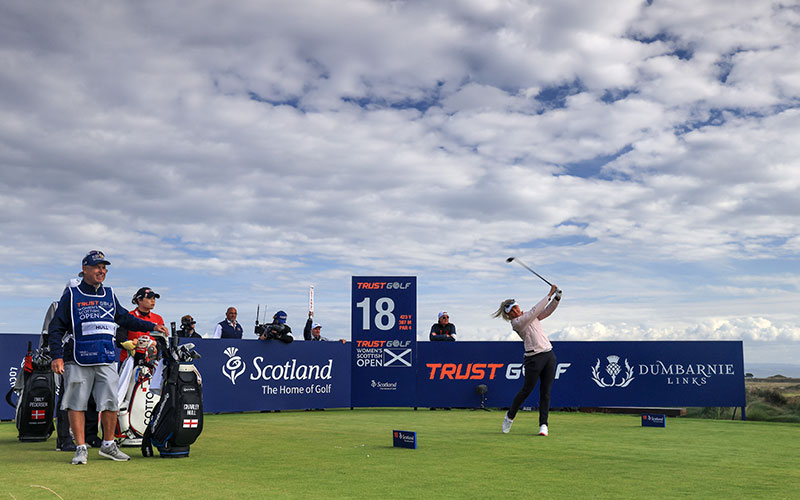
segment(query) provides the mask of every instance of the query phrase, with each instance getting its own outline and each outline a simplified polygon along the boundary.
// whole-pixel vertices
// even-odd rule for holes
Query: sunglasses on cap
[[[160,298],[160,294],[156,293],[151,289],[144,287],[139,289],[133,297],[132,303],[136,304],[138,299],[145,298],[151,299],[152,298],[156,298],[156,299]]]

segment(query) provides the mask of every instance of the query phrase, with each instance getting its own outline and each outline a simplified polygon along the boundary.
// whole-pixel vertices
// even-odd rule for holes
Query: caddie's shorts
[[[117,362],[106,365],[88,366],[81,366],[74,362],[66,362],[64,370],[64,394],[61,399],[61,410],[86,411],[89,398],[93,394],[98,411],[118,411],[117,392],[118,385]]]

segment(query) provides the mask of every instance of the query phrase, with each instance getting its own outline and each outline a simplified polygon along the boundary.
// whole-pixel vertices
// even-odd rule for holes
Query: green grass
[[[764,379],[746,382],[746,415],[748,420],[755,421],[800,423],[800,384],[796,383],[798,379],[787,379],[783,378],[765,382]],[[736,416],[742,417],[737,409],[726,407],[686,408],[686,416],[693,418],[731,419]],[[733,410],[737,410],[735,416]]]
[[[537,413],[520,412],[509,435],[500,433],[501,412],[387,409],[304,412],[256,413],[206,416],[204,433],[192,448],[190,459],[142,458],[137,449],[129,449],[133,460],[124,464],[102,459],[91,449],[87,466],[70,466],[71,453],[54,451],[54,438],[45,443],[18,443],[13,423],[0,423],[0,499],[56,499],[53,493],[37,486],[46,486],[65,499],[130,499],[394,498],[425,499],[530,497],[535,498],[798,498],[800,471],[795,463],[800,449],[800,424],[691,419],[668,419],[666,428],[641,428],[639,416],[552,412],[550,437],[538,437]],[[417,430],[419,450],[393,449],[391,430]]]

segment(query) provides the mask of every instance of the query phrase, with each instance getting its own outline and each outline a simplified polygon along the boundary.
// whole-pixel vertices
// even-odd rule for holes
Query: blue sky
[[[412,275],[418,277],[418,338],[424,339],[439,310],[447,309],[463,340],[515,339],[507,324],[488,316],[507,296],[532,305],[548,291],[543,282],[504,259],[514,254],[564,289],[564,304],[544,325],[554,340],[743,339],[748,363],[797,363],[800,340],[800,140],[800,10],[796,6],[753,2],[672,1],[536,2],[480,0],[431,2],[320,1],[266,2],[158,2],[6,3],[0,7],[0,169],[0,270],[0,332],[38,332],[47,305],[58,296],[88,250],[101,249],[112,262],[108,280],[124,304],[139,286],[150,286],[163,295],[155,309],[170,322],[192,313],[201,332],[210,333],[229,305],[238,306],[242,323],[251,326],[258,306],[286,310],[295,332],[303,329],[309,285],[315,285],[317,319],[328,337],[348,338],[351,275]]]

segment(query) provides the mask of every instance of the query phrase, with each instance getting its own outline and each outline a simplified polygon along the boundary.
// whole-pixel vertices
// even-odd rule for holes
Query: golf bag
[[[148,347],[147,343],[152,341],[149,336],[142,335],[139,339],[136,354],[127,358],[123,364],[118,391],[119,408],[116,435],[120,439],[119,444],[123,446],[140,446],[146,429],[156,405],[161,397],[159,393],[150,390],[158,362],[147,356]],[[144,351],[144,356],[140,356],[140,351]]]
[[[183,458],[189,456],[190,447],[201,434],[203,426],[202,381],[192,361],[200,355],[191,349],[192,344],[177,345],[178,339],[173,328],[169,347],[163,338],[158,339],[164,365],[160,399],[156,405],[151,419],[143,436],[141,448],[144,457],[154,456],[152,448],[154,445],[162,458]]]
[[[16,408],[15,419],[19,440],[28,442],[45,441],[49,438],[54,430],[53,418],[55,409],[56,391],[55,375],[50,368],[51,359],[47,347],[40,347],[35,353],[31,353],[31,343],[28,342],[28,351],[24,359],[22,372],[18,377],[14,387],[6,395],[7,402]],[[11,397],[13,393],[17,393],[17,403],[13,403]]]

